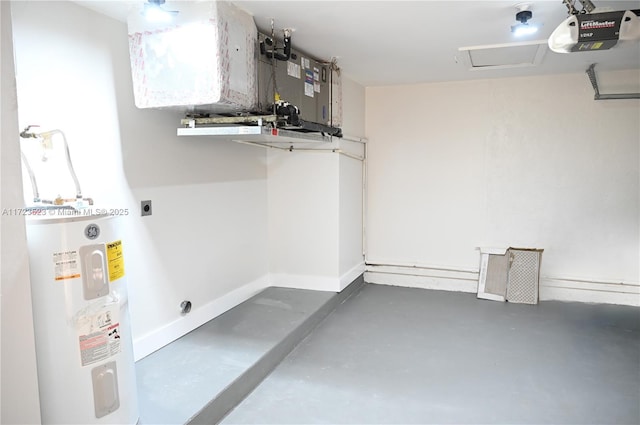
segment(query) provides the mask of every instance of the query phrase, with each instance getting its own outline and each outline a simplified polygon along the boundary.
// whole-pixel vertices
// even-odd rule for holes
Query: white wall
[[[10,210],[23,207],[20,155],[18,144],[18,116],[13,54],[11,20],[11,2],[0,2],[1,85],[0,90],[1,95],[0,122],[1,137],[0,142],[0,182],[2,186],[0,198],[0,211],[5,212],[0,217],[0,333],[1,337],[0,362],[1,383],[0,388],[0,423],[7,424],[30,423],[40,423],[40,418],[31,299],[25,229],[23,216],[11,214]]]
[[[268,180],[270,276],[272,285],[317,290],[340,291],[365,271],[362,244],[362,161],[329,151],[325,153],[269,151],[269,175]],[[354,146],[349,151],[362,151],[362,146]],[[332,149],[327,146],[317,149]],[[334,142],[334,149],[338,142]]]
[[[593,90],[585,74],[367,88],[366,127],[369,140],[368,263],[402,267],[370,269],[367,280],[475,292],[479,259],[478,246],[543,248],[541,298],[634,304],[639,305],[640,194],[639,181],[640,107],[639,100],[593,101]],[[599,75],[602,92],[639,92],[640,75],[637,70]],[[374,271],[392,271],[395,275],[383,275]],[[424,275],[420,277],[402,276],[410,273]],[[421,266],[418,271],[403,266]]]
[[[339,160],[339,173],[341,183],[339,189],[339,238],[340,242],[339,255],[339,274],[343,278],[343,283],[349,283],[363,272],[364,253],[363,238],[363,202],[364,192],[363,185],[365,164],[348,156],[340,155]],[[365,88],[352,80],[347,76],[342,75],[342,103],[344,122],[342,129],[345,137],[357,139],[365,137]],[[364,144],[343,142],[342,146],[344,150],[362,158],[365,154]]]
[[[69,2],[17,2],[14,6],[14,27],[16,51],[20,124],[40,124],[42,129],[59,128],[65,131],[84,194],[94,197],[102,207],[129,208],[130,214],[121,220],[136,358],[140,358],[237,304],[268,285],[266,154],[263,150],[231,143],[218,143],[202,138],[178,138],[175,133],[183,114],[173,111],[139,110],[134,107],[129,61],[126,25]],[[153,201],[153,216],[140,218],[140,200]],[[190,315],[181,316],[179,305],[186,298],[194,304]]]
[[[349,274],[354,267],[356,267],[354,278],[360,275],[365,270],[360,267],[364,261],[362,229],[363,191],[362,183],[363,163],[353,158],[340,155],[339,160],[339,173],[341,182],[339,189],[339,275]]]
[[[318,279],[335,277],[338,273],[337,253],[339,248],[338,235],[338,205],[337,191],[339,178],[338,155],[329,153],[288,152],[269,150],[268,201],[269,205],[270,271],[274,276],[274,284],[282,286],[295,286],[297,282],[307,281],[311,276]],[[312,289],[316,284],[311,282],[304,285]]]
[[[269,242],[271,282],[274,286],[294,287],[317,290],[340,291],[365,271],[362,250],[362,162],[331,150],[342,149],[357,156],[362,156],[363,148],[361,144],[335,140],[331,143],[299,145],[295,148],[318,149],[318,152],[269,150],[268,184],[269,224]],[[343,76],[343,130],[362,138],[364,130],[364,88]]]

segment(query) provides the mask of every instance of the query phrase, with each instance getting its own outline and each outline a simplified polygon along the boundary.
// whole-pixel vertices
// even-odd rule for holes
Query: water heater
[[[117,217],[93,214],[91,210],[48,208],[30,207],[27,226],[39,389],[42,422],[46,424],[136,424],[139,418],[136,393],[135,368],[128,310],[128,301],[124,257],[124,242],[118,234]]]

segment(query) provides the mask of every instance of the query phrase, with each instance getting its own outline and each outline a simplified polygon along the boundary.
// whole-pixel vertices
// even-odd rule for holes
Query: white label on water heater
[[[80,278],[80,265],[78,253],[76,250],[68,250],[70,251],[56,252],[53,253],[54,270],[54,277],[55,281],[59,281],[67,279]]]
[[[86,366],[106,359],[120,353],[121,349],[121,345],[120,326],[118,314],[118,304],[114,304],[113,306],[109,306],[94,315],[83,317],[79,323],[79,342],[82,366]]]

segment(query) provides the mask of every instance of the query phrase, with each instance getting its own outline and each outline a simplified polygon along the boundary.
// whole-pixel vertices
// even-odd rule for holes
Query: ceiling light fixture
[[[519,37],[533,34],[537,32],[539,28],[536,24],[532,25],[528,22],[533,16],[532,12],[529,8],[528,4],[517,5],[517,12],[515,18],[519,23],[510,27],[513,34],[517,37]]]
[[[161,6],[165,3],[165,0],[148,0],[148,3],[145,3],[142,13],[145,18],[146,19],[151,22],[167,22],[171,21],[174,16],[179,12],[177,11],[168,11]]]

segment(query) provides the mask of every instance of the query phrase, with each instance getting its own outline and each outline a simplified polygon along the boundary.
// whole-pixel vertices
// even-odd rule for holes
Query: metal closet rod
[[[289,147],[282,147],[264,144],[265,143],[260,143],[248,141],[238,140],[234,140],[234,142],[248,145],[274,149],[293,152],[294,151],[308,152],[319,153],[337,153],[356,160],[360,161],[364,161],[365,158],[357,155],[352,154],[336,148],[328,149],[299,148]]]
[[[356,137],[344,135],[339,139],[347,141],[358,143],[365,144],[368,142],[366,138]]]
[[[640,93],[634,93],[612,94],[600,94],[596,77],[595,72],[595,63],[590,65],[586,72],[588,76],[593,87],[595,93],[594,100],[610,100],[633,99],[640,99]]]

